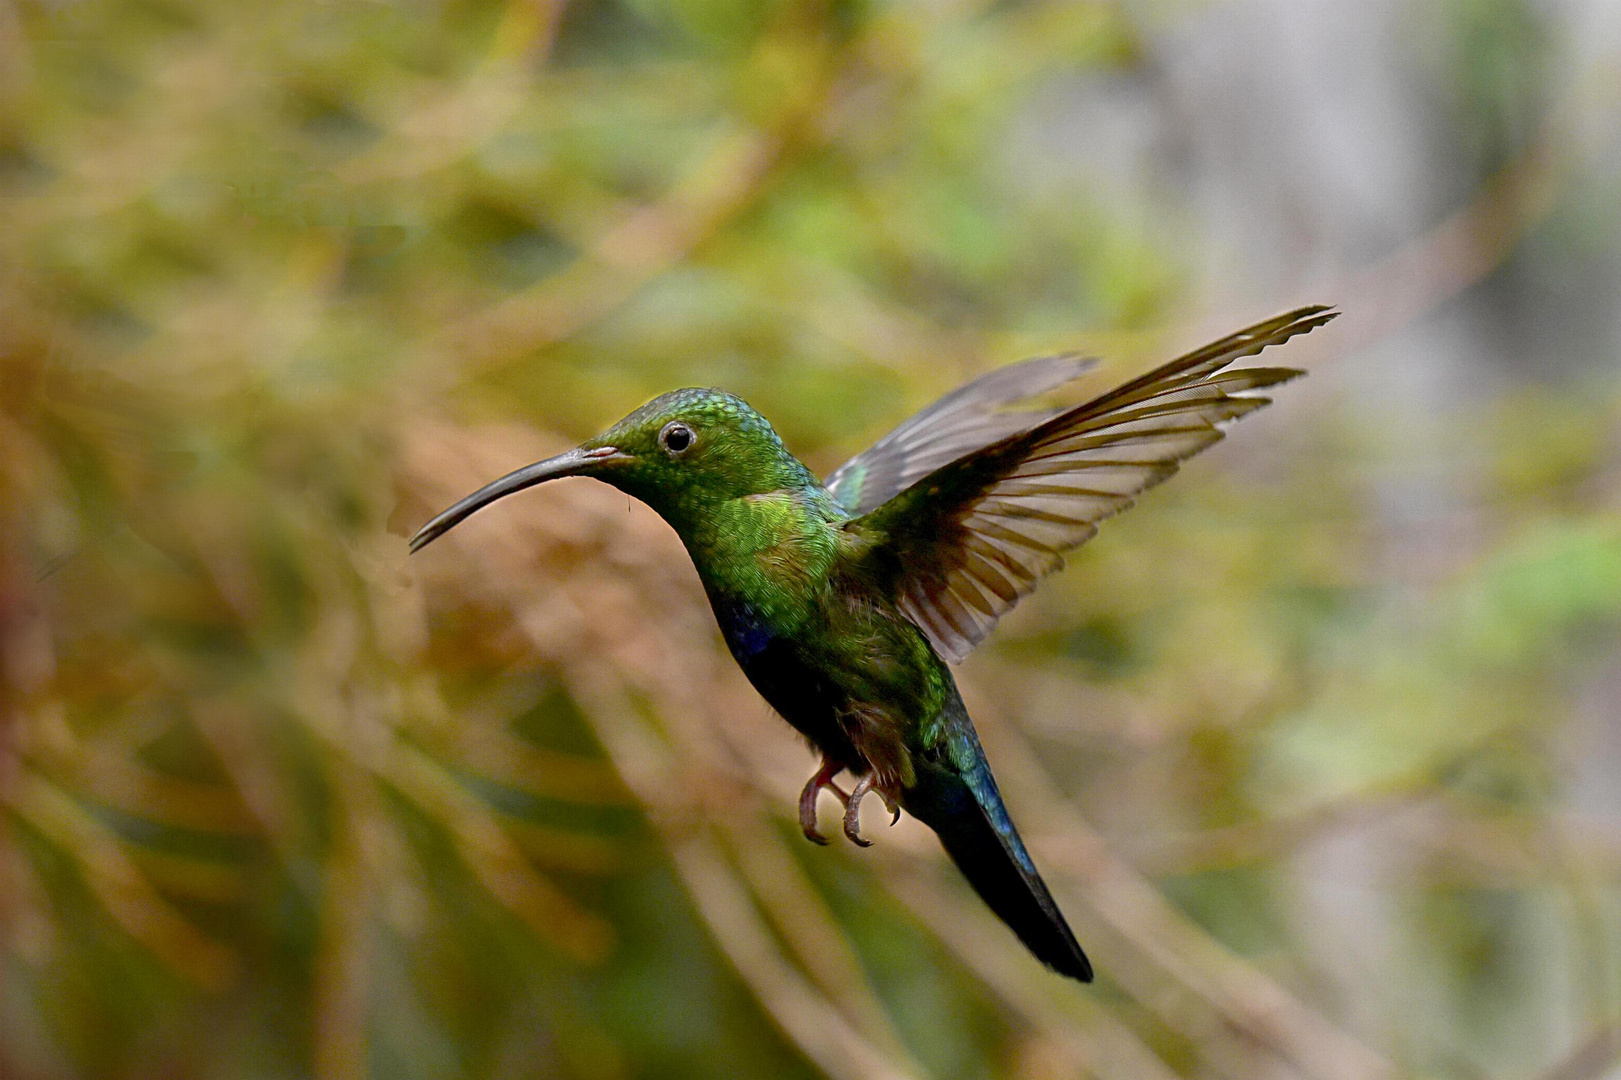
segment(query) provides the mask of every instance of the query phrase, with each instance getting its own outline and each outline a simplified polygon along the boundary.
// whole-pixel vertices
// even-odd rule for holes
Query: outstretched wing
[[[1094,536],[1100,521],[1130,506],[1137,494],[1174,474],[1180,462],[1222,438],[1218,425],[1245,415],[1271,400],[1248,392],[1277,385],[1302,373],[1294,369],[1257,367],[1223,371],[1232,362],[1325,324],[1338,313],[1316,305],[1275,317],[1187,354],[1084,404],[1058,412],[1030,429],[1014,433],[937,468],[847,527],[868,539],[862,567],[879,580],[946,659],[961,660],[1042,576],[1062,566],[1062,554]]]
[[[1027,431],[1058,414],[1058,409],[1009,410],[1001,407],[1036,396],[1072,380],[1097,364],[1094,359],[1067,354],[1039,357],[992,370],[953,391],[900,424],[871,447],[838,468],[825,483],[837,503],[854,516],[867,513],[939,467],[1008,436]]]

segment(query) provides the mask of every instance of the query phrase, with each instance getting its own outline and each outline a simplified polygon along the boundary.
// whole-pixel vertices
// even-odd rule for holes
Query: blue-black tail
[[[1093,969],[1036,869],[1008,815],[970,721],[964,711],[939,753],[916,756],[917,784],[903,793],[903,808],[936,831],[946,851],[985,903],[1007,924],[1036,957],[1053,970],[1084,982],[1092,981]]]

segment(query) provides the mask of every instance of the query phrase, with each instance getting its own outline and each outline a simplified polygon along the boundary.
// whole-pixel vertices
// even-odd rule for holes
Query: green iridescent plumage
[[[1138,493],[1172,475],[1179,462],[1221,438],[1220,425],[1261,407],[1268,399],[1250,394],[1300,374],[1287,368],[1226,369],[1231,362],[1319,326],[1335,314],[1316,306],[1268,320],[1175,360],[1078,407],[1018,411],[1004,407],[1069,382],[1091,363],[1071,356],[1045,357],[990,372],[919,413],[821,483],[784,445],[766,420],[737,397],[715,390],[681,390],[662,395],[575,450],[509,474],[443,512],[412,539],[413,552],[495,499],[557,476],[586,475],[605,481],[646,502],[674,527],[690,552],[731,652],[763,697],[819,750],[824,761],[800,797],[801,828],[817,843],[816,803],[823,789],[845,802],[844,832],[862,846],[856,811],[871,791],[898,815],[902,808],[933,828],[976,891],[1042,961],[1063,974],[1090,981],[1091,967],[1045,887],[1009,818],[946,661],[960,659],[1071,549],[1093,536],[1099,521],[1127,507]],[[858,779],[847,794],[834,781],[846,769]]]

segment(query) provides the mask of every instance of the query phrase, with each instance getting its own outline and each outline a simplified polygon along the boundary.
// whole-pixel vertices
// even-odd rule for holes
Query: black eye
[[[692,429],[684,423],[676,421],[666,425],[660,433],[660,442],[667,451],[673,455],[680,455],[690,448],[695,439],[695,435]]]

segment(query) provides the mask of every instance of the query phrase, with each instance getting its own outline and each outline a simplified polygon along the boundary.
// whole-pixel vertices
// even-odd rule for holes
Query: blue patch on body
[[[757,611],[747,604],[741,603],[733,605],[727,605],[727,609],[719,620],[723,634],[735,658],[742,664],[759,656],[767,650],[776,636],[769,630]]]

